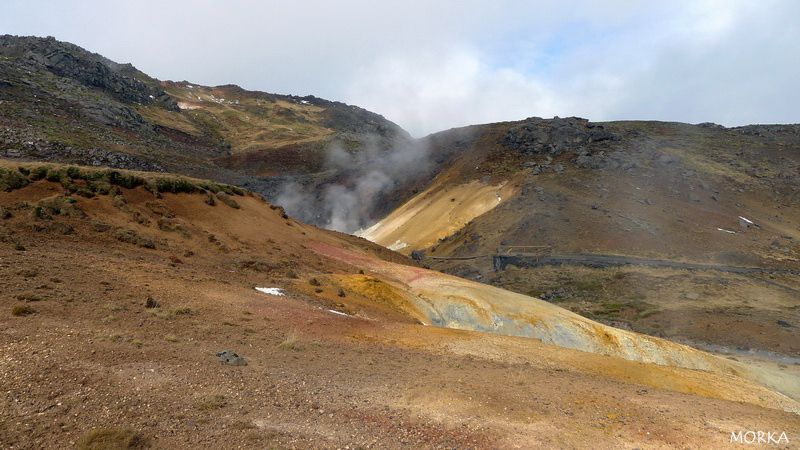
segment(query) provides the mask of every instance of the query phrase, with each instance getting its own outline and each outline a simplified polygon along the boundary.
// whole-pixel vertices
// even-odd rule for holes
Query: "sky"
[[[253,0],[102,0],[0,0],[0,34],[54,36],[121,63],[130,62],[145,73],[163,80],[185,80],[204,85],[238,84],[246,89],[293,95],[311,95],[352,104],[377,112],[417,136],[460,126],[532,117],[579,116],[595,121],[622,120],[662,120],[694,123],[715,122],[729,127],[754,123],[800,123],[800,2],[793,0],[552,1],[510,0],[474,1],[297,0],[293,1]]]

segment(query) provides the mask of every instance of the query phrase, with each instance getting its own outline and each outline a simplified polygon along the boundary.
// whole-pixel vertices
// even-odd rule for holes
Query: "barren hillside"
[[[798,430],[797,403],[754,380],[757,373],[779,383],[780,375],[651,339],[651,357],[661,344],[707,365],[700,370],[642,362],[614,350],[622,334],[600,326],[584,335],[596,348],[565,349],[566,323],[591,323],[533,298],[528,320],[550,322],[553,331],[531,338],[461,330],[471,323],[463,313],[490,314],[481,304],[491,297],[491,314],[506,314],[507,327],[515,319],[506,301],[518,302],[516,294],[421,269],[405,258],[366,241],[299,223],[252,194],[222,185],[167,175],[4,163],[5,192],[0,192],[2,301],[5,306],[0,336],[3,394],[0,439],[7,448],[56,447],[110,440],[159,447],[379,447],[468,448],[553,446],[610,448],[625,445],[655,448],[729,443],[731,431],[749,429]],[[432,319],[450,322],[427,327]]]
[[[800,267],[800,132],[796,125],[752,126],[729,129],[711,124],[696,125],[649,122],[621,122],[597,124],[576,118],[546,120],[533,118],[524,121],[477,126],[431,135],[432,154],[439,162],[437,176],[418,189],[419,193],[361,235],[407,254],[417,249],[416,256],[431,267],[542,298],[603,323],[745,357],[754,352],[791,366],[800,355],[800,282],[796,272]],[[641,258],[724,267],[760,268],[765,273],[737,274],[716,271],[624,265],[583,264],[578,254]],[[530,252],[563,255],[559,266],[538,263],[535,255],[514,260],[507,270],[497,270],[490,255]]]
[[[151,78],[137,69],[52,38],[0,36],[0,305],[0,448],[722,448],[731,444],[731,434],[759,430],[785,433],[790,449],[800,440],[800,132],[798,125],[756,125],[736,128],[656,122],[595,123],[572,117],[477,125],[415,139],[380,115],[340,102]],[[316,227],[357,232],[359,237]]]
[[[409,146],[410,137],[404,130],[377,114],[355,106],[310,96],[281,95],[247,90],[234,85],[207,87],[185,81],[177,82],[156,80],[129,64],[119,64],[72,44],[49,38],[6,36],[0,36],[0,156],[26,161],[43,161],[177,173],[242,186],[273,198],[278,197],[287,185],[297,186],[311,198],[321,196],[325,185],[335,182],[349,183],[348,174],[328,165],[328,148],[336,144],[355,156],[369,151],[381,154],[396,146]],[[317,214],[306,214],[305,220],[324,225],[330,220],[330,210],[321,215],[317,207]],[[395,206],[387,196],[387,210]]]

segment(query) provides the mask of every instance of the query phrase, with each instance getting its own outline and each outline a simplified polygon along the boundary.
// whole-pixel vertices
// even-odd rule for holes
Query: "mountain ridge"
[[[738,129],[660,122],[595,122],[573,117],[476,125],[412,139],[394,124],[360,108],[320,99],[255,92],[230,85],[213,87],[152,79],[129,65],[116,64],[82,49],[50,39],[4,37],[0,46],[0,286],[0,358],[6,363],[0,373],[0,441],[12,447],[92,448],[100,443],[121,447],[452,448],[582,448],[726,446],[737,429],[786,430],[793,443],[800,410],[798,277],[792,272],[746,274],[639,266],[548,265],[519,246],[543,244],[555,255],[572,251],[798,268],[798,126],[754,126]],[[367,227],[374,242],[314,225],[346,231]],[[492,265],[492,254],[508,254],[506,264]]]
[[[326,147],[339,142],[356,154],[368,146],[384,151],[397,143],[409,141],[410,137],[404,130],[381,116],[358,107],[310,96],[303,97],[251,91],[232,85],[206,87],[184,82],[161,81],[144,74],[129,64],[119,64],[72,44],[60,42],[53,38],[20,37],[4,35],[0,40],[0,155],[15,158],[116,167],[125,169],[173,172],[248,187],[270,197],[276,197],[287,180],[274,178],[275,171],[255,171],[242,168],[276,166],[283,176],[299,177],[307,190],[316,192],[339,173],[328,173],[324,167]],[[309,157],[309,164],[284,155],[287,151],[292,155],[301,152]]]

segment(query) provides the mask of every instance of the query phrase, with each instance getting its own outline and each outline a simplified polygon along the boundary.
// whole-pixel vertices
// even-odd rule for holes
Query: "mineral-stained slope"
[[[131,440],[157,446],[417,447],[423,448],[536,446],[609,448],[628,445],[662,448],[730,443],[730,433],[752,428],[791,432],[798,429],[797,403],[767,386],[768,375],[757,381],[754,369],[663,341],[605,327],[534,299],[425,270],[404,257],[363,240],[301,224],[252,194],[222,185],[174,176],[62,167],[4,163],[5,192],[0,192],[0,298],[4,307],[0,345],[2,396],[0,438],[7,447],[85,445],[103,439]],[[527,338],[496,334],[515,330],[537,330]]]
[[[717,125],[652,122],[593,123],[581,118],[529,119],[523,121],[474,126],[429,136],[432,157],[438,162],[438,175],[423,186],[401,206],[364,232],[363,236],[417,258],[430,267],[546,300],[591,319],[618,327],[720,351],[737,358],[758,355],[782,365],[783,372],[791,371],[800,356],[800,309],[796,308],[800,287],[800,176],[800,128],[796,125],[771,125],[725,128]],[[708,266],[758,268],[752,274],[681,268],[681,262]],[[626,265],[598,264],[581,256],[604,255],[637,263]],[[493,255],[523,254],[493,265]],[[537,255],[558,255],[545,265],[537,265]],[[659,260],[656,266],[640,265],[642,260]]]

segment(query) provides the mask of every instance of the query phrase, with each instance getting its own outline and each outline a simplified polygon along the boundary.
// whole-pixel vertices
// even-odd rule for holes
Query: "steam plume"
[[[430,168],[428,145],[425,140],[405,141],[388,147],[381,144],[379,137],[371,136],[362,141],[360,146],[348,149],[342,142],[333,142],[326,148],[325,179],[320,183],[303,183],[297,180],[284,185],[274,202],[286,208],[287,213],[301,220],[332,230],[351,233],[370,225],[376,211],[394,189],[406,185],[422,178]]]

